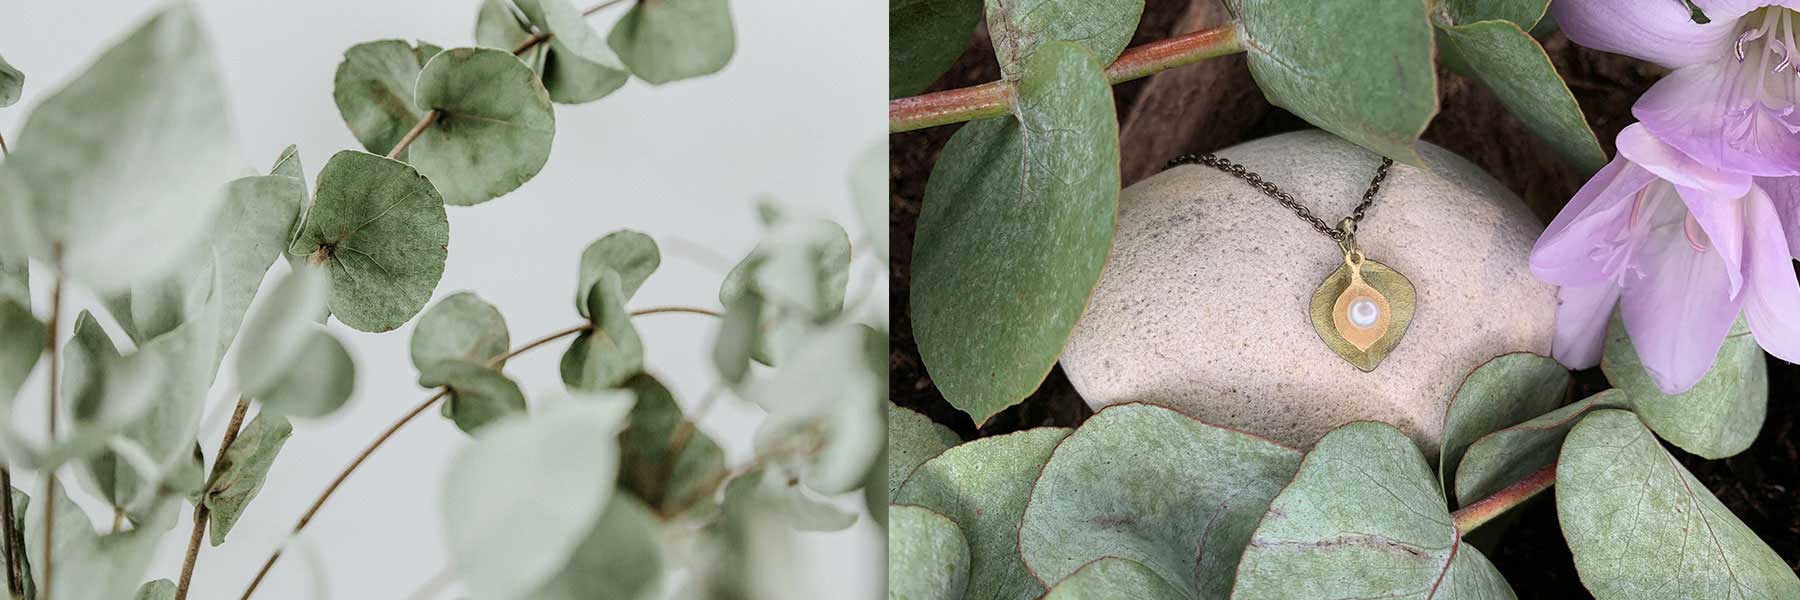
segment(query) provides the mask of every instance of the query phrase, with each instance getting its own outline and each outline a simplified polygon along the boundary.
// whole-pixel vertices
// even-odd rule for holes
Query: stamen
[[[1771,40],[1768,45],[1768,50],[1773,53],[1781,57],[1781,61],[1770,72],[1779,74],[1791,64],[1791,60],[1789,50],[1783,42],[1778,40]]]
[[[1692,212],[1688,212],[1683,223],[1683,232],[1686,239],[1692,249],[1696,252],[1705,252],[1709,247],[1709,240],[1701,228]]]
[[[1760,29],[1746,29],[1737,37],[1735,45],[1735,57],[1740,64],[1746,60],[1746,54],[1744,50],[1744,45],[1748,42],[1762,37],[1764,32]]]

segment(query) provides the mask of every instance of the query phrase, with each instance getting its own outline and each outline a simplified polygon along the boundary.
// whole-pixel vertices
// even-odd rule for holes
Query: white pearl
[[[1348,308],[1349,321],[1355,326],[1361,329],[1367,329],[1375,324],[1379,316],[1379,307],[1370,298],[1362,297],[1351,302]]]

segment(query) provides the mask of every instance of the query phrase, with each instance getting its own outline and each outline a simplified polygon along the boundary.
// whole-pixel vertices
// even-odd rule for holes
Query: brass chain
[[[1168,162],[1164,169],[1186,164],[1196,164],[1209,166],[1241,179],[1264,194],[1276,200],[1307,222],[1320,233],[1341,244],[1345,243],[1349,235],[1353,235],[1355,227],[1362,220],[1388,174],[1393,161],[1385,157],[1362,196],[1362,200],[1345,220],[1348,224],[1334,228],[1314,215],[1291,195],[1282,190],[1277,186],[1239,164],[1210,153],[1196,155],[1186,154],[1177,157]]]

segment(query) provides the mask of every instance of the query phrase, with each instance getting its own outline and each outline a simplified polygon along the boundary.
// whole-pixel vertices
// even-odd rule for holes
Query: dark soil
[[[1239,57],[1208,61],[1114,87],[1122,128],[1123,175],[1127,185],[1159,170],[1161,162],[1179,153],[1211,151],[1246,140],[1310,127],[1304,121],[1261,100]],[[922,365],[911,332],[908,304],[913,236],[927,177],[955,125],[890,136],[892,263],[890,297],[893,318],[890,345],[890,394],[894,402],[926,414],[970,439],[1045,425],[1076,426],[1092,414],[1057,367],[1030,399],[994,417],[980,429],[965,415],[945,402]],[[1800,384],[1800,367],[1770,358],[1771,392],[1767,419],[1757,440],[1747,451],[1728,459],[1707,461],[1670,448],[1700,481],[1792,566],[1800,565],[1800,456],[1794,439],[1796,386]],[[1469,158],[1516,191],[1546,222],[1582,184],[1582,178],[1535,138],[1480,85],[1446,72],[1440,74],[1440,112],[1423,138]],[[1631,122],[1630,106],[1664,71],[1636,60],[1576,47],[1556,33],[1543,42],[1610,156],[1617,132]],[[1522,598],[1589,598],[1578,578],[1556,520],[1553,502],[1547,494],[1518,511],[1519,519],[1490,557]],[[1150,0],[1133,45],[1220,23],[1225,19],[1215,0]],[[953,89],[997,80],[999,71],[985,33],[980,31],[958,64],[931,89]],[[1576,374],[1576,397],[1583,397],[1607,386],[1597,371]]]

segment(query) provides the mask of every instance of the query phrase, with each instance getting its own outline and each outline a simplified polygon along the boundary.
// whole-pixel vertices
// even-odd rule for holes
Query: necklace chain
[[[1344,243],[1348,235],[1345,230],[1331,226],[1313,214],[1292,196],[1256,173],[1248,170],[1241,165],[1210,153],[1202,154],[1184,154],[1168,162],[1165,168],[1188,164],[1198,164],[1212,167],[1241,179],[1264,194],[1276,200],[1307,222],[1316,230],[1336,242]],[[1348,219],[1353,225],[1359,224],[1374,200],[1393,163],[1391,159],[1384,157],[1362,198]]]

